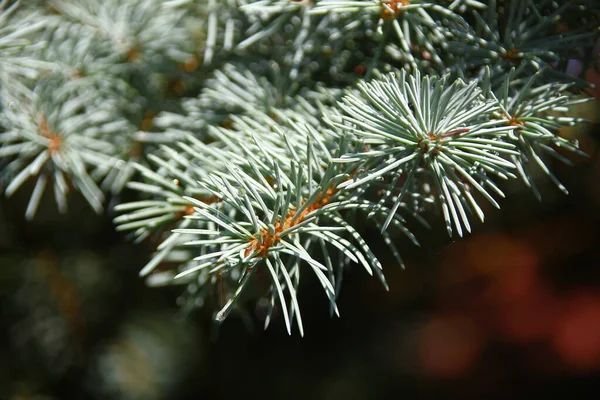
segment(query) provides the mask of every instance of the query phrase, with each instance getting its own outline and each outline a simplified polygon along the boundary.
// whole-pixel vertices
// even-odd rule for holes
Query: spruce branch
[[[515,177],[511,171],[515,166],[500,155],[516,154],[513,145],[500,140],[516,127],[489,118],[498,107],[494,102],[485,100],[475,81],[468,84],[458,80],[449,86],[444,78],[405,74],[404,70],[397,75],[391,74],[380,80],[358,83],[358,92],[349,92],[338,105],[342,112],[341,118],[332,118],[331,124],[340,130],[353,135],[368,147],[365,151],[344,155],[334,160],[339,163],[357,163],[364,172],[355,179],[342,183],[341,187],[352,189],[372,182],[383,177],[391,177],[395,183],[403,173],[406,177],[405,186],[395,200],[391,213],[381,229],[386,229],[412,182],[417,168],[423,166],[437,191],[437,197],[443,212],[448,233],[452,235],[453,227],[461,237],[464,229],[470,231],[468,214],[474,212],[483,221],[483,211],[472,194],[477,192],[495,206],[500,207],[491,193],[504,196],[491,177],[504,178]]]
[[[175,282],[181,280],[200,296],[205,296],[215,291],[199,287],[198,280],[209,286],[226,283],[229,300],[215,318],[222,321],[236,305],[238,299],[256,279],[251,277],[256,269],[271,277],[272,283],[267,290],[271,298],[269,316],[276,307],[283,312],[289,332],[294,315],[301,333],[303,329],[296,296],[302,265],[307,265],[319,279],[334,311],[343,267],[349,260],[360,264],[371,274],[376,273],[385,285],[381,265],[360,234],[344,216],[350,210],[374,214],[375,224],[380,224],[390,210],[368,200],[338,189],[340,183],[348,179],[354,167],[331,163],[332,154],[340,155],[347,150],[348,142],[343,140],[336,151],[331,135],[321,133],[312,127],[290,119],[283,124],[273,122],[269,130],[252,123],[249,118],[240,118],[236,125],[241,131],[234,132],[221,128],[213,128],[232,137],[220,139],[219,143],[230,143],[234,147],[220,149],[189,138],[192,146],[181,143],[179,147],[187,154],[182,158],[174,149],[162,148],[172,157],[172,161],[153,159],[160,167],[156,173],[139,167],[145,177],[154,183],[147,184],[129,183],[130,188],[151,193],[155,199],[119,205],[116,210],[127,213],[115,219],[119,230],[133,230],[140,240],[160,224],[171,222],[177,224],[157,248],[158,252],[142,271],[141,275],[149,275],[161,262],[174,259],[174,254],[196,253],[180,263],[179,274],[174,276]],[[416,239],[404,225],[404,219],[397,214],[390,223],[416,244]],[[401,264],[400,253],[388,233],[384,233],[384,240]],[[246,135],[249,142],[240,147],[230,139],[240,135]],[[174,274],[158,272],[157,280],[163,284]],[[314,248],[321,251],[324,263],[313,257]],[[335,258],[331,250],[335,250],[341,254]],[[232,287],[232,276],[238,280]],[[200,172],[192,174],[188,167]],[[177,177],[175,185],[170,177]]]
[[[392,31],[398,42],[387,51],[397,55],[405,68],[411,69],[428,68],[438,69],[444,65],[441,53],[445,47],[450,27],[458,29],[467,29],[467,24],[460,16],[449,9],[434,3],[425,1],[393,0],[386,1],[364,0],[351,1],[341,0],[320,0],[312,13],[319,14],[331,12],[340,13],[364,13],[378,17],[378,29],[381,34],[380,46],[384,47],[391,43],[389,36]]]
[[[516,75],[525,77],[525,81],[534,73],[541,71],[551,79],[566,81],[573,81],[573,77],[561,72],[554,67],[570,55],[577,57],[577,49],[591,46],[591,39],[594,34],[585,26],[562,33],[557,33],[557,23],[573,8],[569,1],[556,8],[552,7],[553,2],[547,1],[534,2],[520,1],[499,2],[495,0],[489,0],[486,9],[473,11],[474,22],[473,29],[465,30],[452,29],[452,39],[449,43],[450,50],[454,53],[463,55],[463,60],[450,67],[451,70],[465,76],[465,72],[472,71],[479,74],[484,66],[489,66],[492,74],[492,83],[495,87],[502,84],[504,73],[512,67],[516,67]],[[577,82],[586,85],[584,81]]]
[[[567,60],[583,60],[580,53],[596,34],[597,6],[588,0],[566,2],[503,0],[301,0],[49,0],[0,0],[0,183],[8,196],[33,181],[26,217],[32,219],[48,186],[52,186],[60,212],[66,211],[68,191],[79,190],[94,210],[101,212],[107,192],[113,195],[116,228],[137,243],[144,242],[155,249],[139,273],[152,286],[176,284],[186,287],[179,301],[186,310],[206,305],[214,308],[217,322],[254,301],[267,306],[266,327],[279,312],[288,331],[304,332],[301,283],[309,275],[316,277],[335,315],[345,269],[356,263],[387,286],[381,264],[361,229],[363,221],[374,226],[399,265],[403,267],[401,239],[420,245],[410,228],[414,221],[427,227],[430,208],[440,209],[449,235],[470,233],[473,217],[484,220],[487,203],[499,208],[503,194],[502,181],[518,177],[539,196],[534,173],[541,171],[566,192],[551,170],[548,158],[568,163],[570,154],[582,154],[575,142],[560,137],[560,128],[578,123],[569,107],[585,99],[574,94],[583,83],[561,72]],[[133,199],[123,203],[118,195],[127,186]]]
[[[183,197],[188,196],[207,200],[213,197],[198,185],[198,181],[207,175],[209,170],[215,171],[223,168],[223,160],[227,154],[217,147],[207,145],[189,136],[187,142],[180,142],[177,149],[162,145],[156,153],[149,155],[149,162],[157,169],[153,172],[149,167],[138,163],[133,163],[134,168],[141,174],[141,181],[133,181],[126,184],[129,188],[142,194],[142,200],[119,204],[115,207],[115,211],[122,214],[114,219],[118,231],[131,231],[137,243],[154,234],[160,238],[165,234],[165,229],[180,228],[187,228],[191,222],[182,218],[193,213],[192,204]],[[152,272],[173,250],[181,241],[178,233],[169,237],[158,246],[158,252],[139,274],[145,276]]]
[[[278,300],[289,332],[295,314],[299,332],[303,333],[301,316],[296,295],[300,276],[299,261],[308,266],[318,278],[336,314],[334,280],[331,268],[316,260],[307,247],[315,240],[321,242],[326,260],[330,259],[328,247],[331,246],[353,261],[362,263],[369,272],[376,271],[382,280],[381,266],[358,234],[337,216],[337,212],[345,208],[362,207],[366,205],[351,201],[338,199],[337,185],[347,174],[335,173],[339,168],[332,165],[321,174],[321,180],[312,174],[320,169],[320,165],[314,165],[311,159],[305,159],[308,169],[294,162],[286,168],[290,174],[284,177],[284,171],[275,161],[269,165],[275,176],[272,186],[263,176],[254,174],[255,169],[250,169],[247,174],[237,166],[229,165],[224,173],[211,175],[200,184],[220,200],[212,205],[190,198],[186,199],[194,204],[196,212],[186,218],[216,225],[216,229],[178,229],[173,232],[196,235],[200,240],[190,241],[186,245],[201,247],[200,256],[195,258],[197,265],[181,272],[175,279],[207,268],[212,273],[228,274],[232,269],[242,270],[238,288],[216,317],[221,322],[234,306],[255,272],[261,270],[273,280],[270,289],[272,299]],[[354,235],[355,245],[336,232],[349,230]],[[269,157],[263,161],[269,164]]]
[[[449,9],[460,14],[465,14],[465,13],[474,9],[479,10],[485,9],[488,5],[486,3],[474,0],[446,0],[440,2],[442,6],[446,6]]]
[[[131,113],[135,112],[135,106],[139,107],[139,94],[122,78],[127,75],[128,66],[107,42],[100,40],[94,30],[89,27],[80,24],[67,22],[58,17],[48,19],[45,29],[37,39],[36,45],[26,49],[32,58],[45,61],[51,67],[41,71],[43,75],[54,74],[62,75],[67,84],[93,91],[97,94],[97,102],[111,101],[122,110],[129,108]]]
[[[341,29],[331,29],[338,26],[341,17],[335,14],[311,13],[320,2],[316,0],[291,1],[285,0],[261,0],[250,2],[241,6],[240,10],[247,15],[252,24],[245,33],[246,38],[236,46],[238,52],[256,48],[260,53],[264,47],[269,56],[273,57],[270,53],[273,47],[280,49],[283,57],[277,59],[291,80],[302,79],[302,75],[309,75],[329,68],[332,77],[345,70],[352,57],[352,50],[356,51],[356,43],[372,30],[368,16],[356,18]],[[293,52],[286,51],[291,44],[294,48]],[[321,59],[318,64],[313,63],[314,59]]]
[[[70,20],[81,24],[90,28],[107,40],[114,46],[114,50],[131,63],[146,61],[149,66],[159,67],[167,64],[161,61],[166,60],[177,63],[184,63],[195,54],[195,44],[186,26],[185,11],[182,7],[174,7],[174,3],[155,0],[135,0],[126,2],[115,0],[98,2],[51,0],[50,5],[63,16]],[[164,27],[170,27],[165,32]]]
[[[559,136],[557,131],[563,126],[573,126],[583,119],[565,116],[570,106],[583,101],[589,101],[589,98],[576,98],[567,91],[574,84],[538,84],[539,74],[532,76],[529,80],[519,91],[515,91],[511,85],[515,72],[514,67],[506,76],[502,86],[495,94],[491,91],[490,95],[498,101],[499,109],[494,113],[495,117],[504,120],[505,124],[516,127],[507,136],[508,141],[514,143],[520,155],[511,155],[510,158],[517,168],[519,175],[525,184],[532,189],[537,198],[541,201],[541,195],[535,184],[531,170],[535,166],[548,176],[561,191],[568,195],[568,190],[563,186],[551,171],[544,160],[544,156],[548,155],[568,165],[573,164],[560,151],[566,151],[582,156],[587,155],[579,150],[577,141],[570,141]]]
[[[34,90],[26,96],[12,97],[8,92],[1,95],[9,105],[2,111],[0,123],[5,127],[6,131],[0,135],[0,158],[8,157],[10,161],[3,172],[11,178],[5,190],[6,195],[10,196],[28,180],[33,177],[36,181],[26,212],[26,218],[31,219],[35,214],[44,191],[48,183],[52,182],[54,194],[60,212],[66,212],[68,195],[70,183],[81,193],[96,212],[101,212],[103,208],[104,195],[90,175],[95,168],[113,169],[116,161],[114,154],[116,149],[110,138],[128,131],[130,127],[126,120],[118,117],[118,113],[109,107],[96,107],[89,93],[78,93],[62,86],[61,80],[47,79],[38,82]]]
[[[228,116],[235,113],[242,113],[250,114],[258,110],[268,114],[272,112],[274,108],[284,109],[294,104],[293,96],[298,92],[299,83],[292,80],[281,74],[281,69],[275,62],[267,65],[261,65],[254,69],[263,72],[258,73],[248,69],[241,65],[225,64],[221,69],[214,71],[214,78],[208,80],[198,100],[197,108],[204,111],[204,120],[210,121],[215,119],[210,115],[220,116],[220,122]]]
[[[23,53],[23,49],[31,45],[31,35],[36,33],[43,29],[46,25],[46,21],[38,19],[39,13],[19,13],[22,3],[21,1],[12,2],[5,0],[0,1],[0,81],[9,80],[8,76],[23,76],[29,78],[34,78],[37,74],[39,68],[47,68],[48,64],[41,60],[32,57],[28,57]]]
[[[215,64],[219,66],[219,62],[231,54],[236,44],[240,41],[244,31],[247,29],[250,23],[245,16],[238,8],[246,2],[241,0],[203,0],[195,4],[196,11],[203,19],[206,23],[206,28],[202,31],[205,36],[203,58],[203,65],[208,66]]]
[[[239,64],[227,64],[214,72],[214,76],[206,81],[205,86],[198,98],[185,100],[184,105],[190,125],[199,120],[214,125],[230,124],[233,120],[235,115],[244,115],[257,121],[266,116],[265,123],[294,114],[316,126],[320,123],[319,119],[325,106],[333,103],[338,95],[334,90],[328,90],[307,80],[294,80],[275,62],[254,63],[252,70]]]

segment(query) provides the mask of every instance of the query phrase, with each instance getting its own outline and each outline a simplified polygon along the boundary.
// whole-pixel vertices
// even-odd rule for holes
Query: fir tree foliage
[[[489,117],[498,105],[484,99],[476,81],[466,84],[459,79],[447,86],[444,78],[411,76],[402,71],[398,75],[392,74],[381,80],[358,84],[359,94],[347,94],[339,105],[342,111],[341,122],[331,122],[337,128],[350,132],[368,146],[368,151],[352,154],[346,154],[334,161],[342,163],[360,163],[362,169],[368,172],[340,186],[350,189],[361,186],[381,177],[390,176],[395,187],[402,174],[406,175],[406,181],[395,198],[392,210],[382,229],[387,227],[407,191],[419,167],[423,166],[437,190],[449,235],[454,227],[459,235],[471,229],[467,214],[475,212],[482,221],[485,216],[471,192],[478,192],[495,206],[500,208],[490,192],[503,196],[502,192],[493,181],[492,177],[507,179],[513,176],[514,164],[501,156],[518,155],[511,144],[498,139],[508,135],[514,127]]]
[[[594,34],[590,26],[573,27],[566,33],[561,33],[559,24],[568,13],[574,11],[574,4],[566,1],[558,6],[552,1],[521,2],[496,0],[490,2],[486,8],[473,13],[473,28],[468,30],[452,30],[452,39],[449,45],[452,51],[462,55],[462,62],[450,67],[456,71],[475,70],[488,66],[491,70],[493,83],[501,85],[504,75],[514,66],[516,75],[512,78],[515,82],[520,77],[527,81],[534,73],[542,71],[552,79],[566,80],[573,79],[551,66],[571,57],[576,57],[578,49],[584,48]]]
[[[554,134],[562,126],[573,126],[582,119],[567,116],[569,106],[589,99],[576,97],[565,90],[573,84],[550,83],[546,84],[535,84],[539,79],[539,73],[532,76],[526,84],[517,93],[510,88],[511,80],[515,73],[514,67],[506,76],[502,87],[498,94],[499,98],[491,91],[490,95],[497,102],[499,109],[496,113],[497,118],[502,119],[505,125],[512,126],[516,128],[508,137],[518,149],[518,154],[511,155],[511,160],[517,168],[519,175],[526,185],[532,189],[537,198],[541,201],[541,196],[530,171],[535,166],[548,176],[557,187],[567,195],[568,189],[563,186],[550,170],[544,159],[546,154],[568,165],[573,164],[560,150],[586,157],[586,154],[578,149],[578,143]]]
[[[8,106],[3,110],[2,123],[6,130],[1,137],[3,145],[0,149],[1,157],[15,157],[4,169],[15,176],[5,190],[6,195],[10,196],[32,177],[36,182],[26,212],[28,220],[34,216],[48,181],[52,182],[54,195],[60,212],[65,212],[67,207],[67,196],[70,184],[81,192],[92,208],[98,212],[103,210],[104,195],[92,177],[94,173],[111,169],[116,160],[114,156],[117,151],[118,140],[114,140],[112,136],[120,137],[128,131],[129,123],[125,118],[119,118],[113,107],[94,107],[93,93],[86,91],[79,93],[69,86],[61,87],[61,79],[50,79],[39,80],[31,92],[13,98],[9,93],[4,93],[4,98],[9,100]]]
[[[501,208],[504,181],[520,178],[539,197],[536,169],[566,192],[551,170],[551,159],[569,163],[565,152],[581,155],[577,142],[560,137],[560,127],[582,122],[570,116],[570,105],[589,99],[581,94],[585,82],[566,73],[564,65],[592,44],[598,25],[593,5],[584,1],[563,3],[510,0],[401,0],[108,0],[2,1],[0,7],[0,183],[7,196],[21,190],[31,193],[25,216],[33,219],[45,191],[52,190],[60,212],[67,211],[67,194],[73,189],[80,192],[95,211],[102,212],[109,197],[116,228],[136,243],[149,242],[156,250],[139,272],[151,286],[178,284],[186,287],[178,301],[187,312],[202,306],[213,309],[215,320],[221,322],[233,311],[243,313],[248,302],[266,305],[265,327],[279,313],[288,331],[304,332],[301,283],[308,274],[319,284],[334,315],[345,269],[356,264],[387,287],[382,264],[364,236],[365,224],[375,228],[400,266],[402,244],[427,245],[410,230],[417,224],[461,236],[474,229],[475,219],[483,221],[490,206]],[[135,198],[123,203],[123,189]],[[574,27],[568,15],[578,16]]]
[[[355,14],[371,14],[378,18],[377,29],[380,34],[379,46],[383,48],[390,42],[395,39],[397,47],[396,52],[407,68],[425,68],[432,64],[438,67],[442,66],[443,62],[440,56],[440,51],[443,51],[450,27],[468,29],[466,22],[450,9],[431,2],[402,0],[380,1],[369,0],[357,1],[333,0],[321,0],[316,5],[314,13],[325,13],[329,12]],[[389,38],[392,34],[396,38]]]

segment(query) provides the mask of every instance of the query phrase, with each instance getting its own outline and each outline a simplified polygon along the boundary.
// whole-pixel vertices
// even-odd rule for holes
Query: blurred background
[[[317,282],[305,281],[300,294],[306,336],[287,335],[279,317],[266,332],[262,330],[263,310],[249,306],[247,315],[233,316],[218,327],[211,320],[212,309],[200,309],[184,316],[176,304],[181,287],[148,288],[137,275],[152,251],[151,245],[133,245],[113,229],[112,215],[96,216],[80,197],[70,197],[70,211],[65,217],[58,214],[51,195],[44,199],[37,218],[28,224],[23,220],[30,188],[19,191],[13,198],[0,200],[0,399],[21,400],[85,399],[228,399],[251,398],[274,399],[495,398],[568,395],[572,397],[600,388],[600,157],[600,124],[598,101],[580,105],[576,113],[593,121],[576,129],[564,129],[563,136],[578,138],[590,158],[573,158],[574,167],[554,163],[554,171],[572,194],[566,197],[540,175],[541,203],[518,181],[507,184],[501,210],[486,210],[489,219],[465,239],[449,240],[441,222],[433,220],[431,232],[414,227],[423,247],[401,244],[407,268],[402,270],[378,242],[370,243],[381,257],[391,291],[387,292],[359,267],[347,272],[339,301],[340,318],[331,319]],[[585,77],[600,87],[600,73],[591,67]]]

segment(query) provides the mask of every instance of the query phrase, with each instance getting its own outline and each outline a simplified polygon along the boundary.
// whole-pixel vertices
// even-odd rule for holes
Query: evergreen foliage
[[[376,228],[400,265],[399,234],[420,245],[410,228],[415,223],[429,227],[439,213],[450,236],[471,232],[473,215],[482,222],[489,204],[500,209],[503,181],[520,178],[540,198],[534,169],[539,169],[564,192],[568,192],[551,171],[549,157],[568,163],[568,153],[582,154],[576,142],[559,136],[561,126],[581,122],[569,115],[569,105],[588,100],[585,81],[568,73],[565,64],[593,43],[598,34],[598,9],[592,2],[573,1],[558,5],[552,1],[390,0],[86,0],[2,1],[0,7],[0,183],[7,197],[19,190],[31,192],[25,216],[33,219],[45,191],[52,191],[59,210],[66,213],[69,191],[79,191],[96,212],[103,212],[110,196],[116,230],[127,232],[132,241],[157,243],[155,255],[139,272],[151,285],[180,284],[187,286],[180,301],[187,310],[206,304],[216,294],[222,301],[214,319],[222,322],[232,310],[243,311],[245,302],[267,300],[267,326],[277,311],[291,333],[293,325],[303,335],[301,273],[315,275],[335,315],[344,269],[355,263],[386,285],[382,266],[364,238],[364,221]],[[136,197],[133,201],[123,201],[125,191]]]

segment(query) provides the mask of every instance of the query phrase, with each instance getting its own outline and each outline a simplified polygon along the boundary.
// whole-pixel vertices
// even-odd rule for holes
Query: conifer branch
[[[152,286],[178,284],[186,287],[179,301],[186,311],[202,306],[213,307],[219,323],[252,300],[267,305],[265,327],[280,313],[288,331],[304,332],[301,283],[308,274],[317,278],[333,315],[338,313],[337,302],[345,270],[355,263],[387,286],[382,265],[363,232],[363,221],[377,228],[395,261],[403,267],[401,240],[428,245],[411,230],[413,222],[435,230],[428,222],[431,211],[440,211],[449,235],[471,232],[474,217],[483,222],[487,204],[500,208],[506,180],[519,178],[540,198],[535,171],[540,171],[566,193],[547,161],[553,159],[569,164],[571,154],[582,155],[577,142],[560,137],[560,128],[584,122],[573,116],[570,106],[589,99],[575,93],[587,84],[564,66],[569,62],[591,62],[582,55],[597,36],[597,5],[590,1],[448,0],[223,0],[82,0],[18,1],[0,0],[0,185],[8,197],[18,190],[31,192],[25,214],[33,219],[47,190],[53,191],[60,212],[66,212],[68,192],[78,190],[97,213],[103,210],[106,195],[112,196],[115,228],[137,243],[145,241],[156,248],[139,273]],[[130,189],[131,201],[121,201],[122,188]]]

